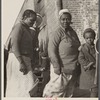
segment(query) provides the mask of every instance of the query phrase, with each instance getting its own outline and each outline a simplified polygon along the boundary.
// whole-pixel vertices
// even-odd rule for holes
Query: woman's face
[[[36,20],[36,16],[34,15],[30,15],[30,17],[28,17],[23,21],[30,27],[32,27]]]
[[[71,19],[69,14],[66,13],[64,14],[60,17],[60,23],[63,28],[68,28],[69,27],[71,23]]]

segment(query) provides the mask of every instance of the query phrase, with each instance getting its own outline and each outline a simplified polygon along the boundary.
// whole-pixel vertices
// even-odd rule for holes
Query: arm
[[[16,57],[17,58],[21,57],[20,49],[20,45],[21,37],[23,32],[22,31],[21,26],[22,25],[18,24],[13,28],[11,36],[11,44],[12,50]],[[22,59],[20,59],[19,62],[22,63]]]
[[[83,66],[85,70],[89,69],[91,65],[95,64],[94,63],[89,61],[89,60],[86,59],[84,53],[83,54],[82,50],[80,50],[78,59],[79,63]]]
[[[24,73],[22,74],[26,74],[26,64],[24,62],[20,52],[20,43],[22,36],[23,32],[20,24],[17,24],[12,31],[11,38],[11,45],[12,51],[18,60],[20,64],[20,71]]]
[[[59,61],[60,63],[59,59],[59,55],[58,52],[59,44],[61,40],[61,38],[60,40],[61,36],[60,33],[54,32],[56,33],[51,34],[51,35],[49,39],[49,46],[48,44],[49,55],[51,62],[52,63],[54,68],[54,72],[57,74],[58,74],[62,73],[60,72],[61,70],[60,66],[61,68]]]
[[[88,59],[87,61],[84,54],[82,51],[83,50],[80,50],[78,58],[79,63],[83,66],[87,66],[89,63]]]

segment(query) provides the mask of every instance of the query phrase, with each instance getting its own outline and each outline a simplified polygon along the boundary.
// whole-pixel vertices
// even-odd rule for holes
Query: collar
[[[64,29],[60,24],[60,26],[65,32],[65,27]]]
[[[95,45],[94,44],[90,45],[91,44],[86,43],[87,46],[91,48],[94,48]]]
[[[68,31],[72,30],[72,29],[70,25],[68,29],[63,28],[60,24],[60,26],[64,31]]]
[[[23,25],[28,29],[31,28],[22,20],[20,21],[22,24]]]

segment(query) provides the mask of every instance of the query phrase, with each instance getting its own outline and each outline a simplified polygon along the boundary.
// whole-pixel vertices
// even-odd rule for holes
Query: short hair
[[[83,36],[85,39],[85,34],[89,32],[92,33],[92,34],[95,40],[95,38],[96,34],[94,30],[90,28],[89,28],[85,29],[85,31],[83,32]]]
[[[37,15],[36,12],[32,11],[34,10],[26,9],[28,10],[25,10],[22,16],[22,19],[30,17],[31,15],[35,15],[36,16]]]

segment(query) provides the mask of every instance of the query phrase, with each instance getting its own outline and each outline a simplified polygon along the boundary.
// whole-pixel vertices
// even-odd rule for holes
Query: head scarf
[[[71,15],[68,9],[61,9],[59,12],[59,19],[63,14],[64,13],[69,13]]]

